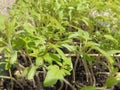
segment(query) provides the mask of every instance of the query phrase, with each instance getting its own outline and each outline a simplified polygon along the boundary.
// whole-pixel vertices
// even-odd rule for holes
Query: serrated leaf
[[[27,80],[32,80],[33,79],[37,68],[35,67],[37,66],[33,66],[30,70],[27,77],[29,79]]]
[[[58,66],[54,65],[52,66],[50,66],[47,73],[46,77],[44,81],[44,86],[46,87],[56,84],[57,81],[59,80],[63,80],[64,79],[64,75],[65,75],[63,70],[60,70]]]

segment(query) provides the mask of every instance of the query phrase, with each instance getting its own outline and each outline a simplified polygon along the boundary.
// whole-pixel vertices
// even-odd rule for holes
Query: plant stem
[[[13,78],[8,76],[4,76],[0,75],[0,78],[9,79],[10,79],[16,82],[22,89],[23,90],[24,90],[22,85],[16,80]]]
[[[73,85],[69,83],[65,78],[64,81],[64,82],[71,87],[72,90],[76,90],[75,86],[74,88]]]
[[[61,81],[61,85],[58,90],[62,90],[64,84],[61,80],[60,83]]]
[[[42,83],[39,77],[39,72],[37,72],[36,75],[36,80],[37,78],[36,82],[37,86],[37,90],[44,90]]]
[[[75,64],[73,70],[73,81],[75,84],[76,79],[75,81],[76,72],[75,74],[76,70],[76,69],[79,59],[79,54],[75,56],[77,56],[77,57],[75,61]]]

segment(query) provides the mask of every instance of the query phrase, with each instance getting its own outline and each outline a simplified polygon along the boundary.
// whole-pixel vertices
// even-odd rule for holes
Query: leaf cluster
[[[21,71],[19,78],[24,77],[30,80],[33,79],[36,73],[40,72],[38,69],[46,70],[44,72],[46,77],[44,79],[44,86],[50,86],[56,84],[57,80],[64,81],[64,77],[70,75],[73,68],[73,64],[70,56],[65,55],[68,54],[77,54],[85,59],[89,59],[85,61],[89,63],[94,62],[98,62],[88,55],[94,53],[101,54],[107,59],[107,63],[109,71],[111,76],[117,72],[114,67],[115,60],[112,56],[120,52],[120,22],[120,4],[119,0],[97,0],[99,1],[93,0],[17,0],[9,14],[9,16],[0,15],[0,52],[2,55],[2,59],[0,62],[0,67],[3,63],[5,70],[9,71],[9,75],[11,75],[10,71],[14,68],[16,68]],[[114,85],[111,81],[111,77],[107,81],[106,86],[110,87]],[[25,65],[22,65],[23,61]],[[117,79],[119,77],[113,77]]]

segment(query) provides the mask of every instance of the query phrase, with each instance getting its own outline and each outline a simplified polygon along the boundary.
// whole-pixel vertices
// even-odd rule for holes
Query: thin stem
[[[13,90],[13,80],[11,79],[11,86],[12,90]],[[12,79],[12,74],[10,69],[9,68],[10,79],[11,77]]]
[[[71,87],[72,90],[76,90],[76,89],[73,85],[72,87],[72,83],[71,85],[65,78],[64,81],[64,82]]]
[[[91,77],[92,83],[92,85],[95,86],[96,82],[96,81],[93,70],[91,65],[90,64],[90,68],[92,79]]]
[[[30,62],[31,66],[35,66],[34,65],[28,53],[27,52],[25,53],[28,58],[29,62]]]
[[[90,72],[88,68],[87,62],[86,61],[82,59],[82,60],[86,74],[86,79],[88,83],[89,80]]]
[[[23,90],[24,90],[22,85],[16,80],[13,78],[8,76],[4,76],[0,75],[0,78],[9,79],[10,79],[16,82],[22,89]]]
[[[62,90],[64,84],[62,80],[61,82],[60,80],[61,84],[58,90]]]
[[[25,55],[25,52],[23,50],[23,54],[21,51],[20,54],[22,57],[25,63],[26,66],[27,64],[27,59]]]
[[[47,73],[45,68],[43,66],[42,70],[43,68],[43,77],[45,80],[46,74]]]
[[[79,59],[79,55],[78,53],[75,63],[73,70],[73,81],[75,84],[76,79],[75,81],[76,75],[75,71],[76,73],[76,69]]]
[[[36,79],[37,85],[37,90],[44,90],[42,83],[39,77],[39,72],[36,73],[36,77],[37,81]]]

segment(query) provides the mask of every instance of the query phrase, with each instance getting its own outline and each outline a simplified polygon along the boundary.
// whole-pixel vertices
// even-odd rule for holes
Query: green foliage
[[[89,90],[87,89],[92,90],[98,90],[94,87],[90,86],[86,86],[81,89],[79,90]]]
[[[36,72],[37,67],[35,66],[31,67],[31,69],[29,71],[28,76],[28,80],[29,80],[33,79]]]
[[[64,69],[59,69],[59,67],[55,65],[50,66],[48,67],[48,71],[44,82],[44,86],[50,86],[56,84],[57,81],[59,80],[63,80],[65,75],[65,73]]]
[[[120,4],[119,0],[97,0],[99,1],[93,0],[17,0],[15,5],[14,5],[12,10],[10,11],[10,15],[7,17],[0,15],[0,53],[3,53],[3,61],[0,61],[0,67],[5,61],[5,67],[4,65],[5,70],[12,70],[13,67],[18,67],[22,60],[28,63],[27,65],[23,65],[21,77],[27,77],[27,79],[32,80],[36,74],[39,70],[38,69],[46,69],[46,76],[44,80],[44,86],[51,86],[56,84],[58,80],[63,81],[65,76],[71,75],[71,71],[73,70],[73,64],[70,56],[65,55],[67,50],[68,54],[73,54],[77,53],[80,56],[86,57],[88,60],[85,61],[89,63],[98,62],[89,56],[89,54],[94,51],[106,58],[107,62],[106,64],[111,76],[116,73],[114,68],[115,60],[113,57],[116,53],[120,53],[120,23]],[[106,86],[110,87],[116,84],[116,81],[112,82],[113,78],[114,77],[107,79]],[[88,89],[95,90],[95,88],[89,86],[84,88],[80,90],[86,90]],[[18,57],[22,56],[22,58]]]
[[[106,86],[110,88],[117,84],[118,82],[118,80],[114,77],[109,77],[106,82]]]
[[[5,27],[5,21],[7,18],[7,17],[0,14],[0,29],[4,29]]]

